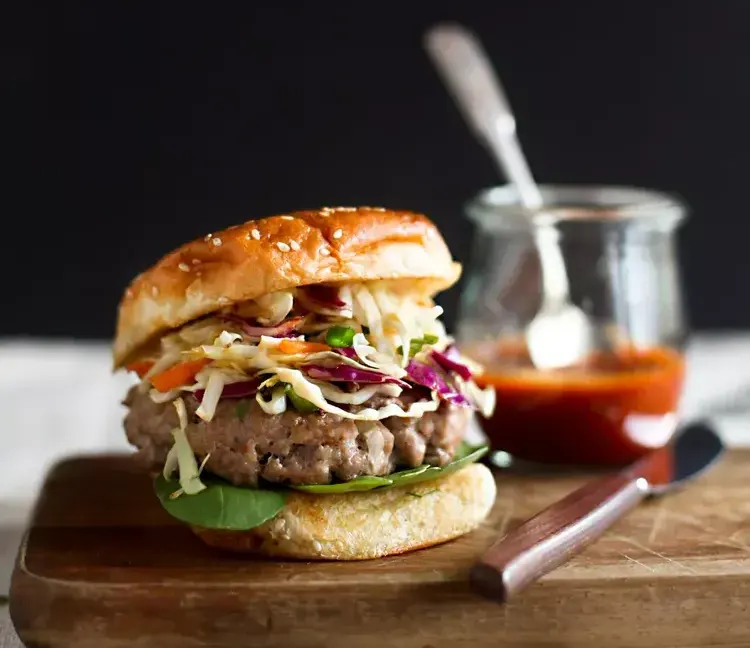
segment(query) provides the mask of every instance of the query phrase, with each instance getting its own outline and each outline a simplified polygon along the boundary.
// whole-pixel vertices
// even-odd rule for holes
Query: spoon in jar
[[[504,92],[478,39],[464,27],[453,23],[437,25],[428,30],[425,37],[425,48],[470,127],[489,150],[503,173],[515,188],[530,220],[543,209],[543,197],[532,176],[516,135],[516,122]],[[540,309],[525,331],[526,343],[533,364],[539,369],[553,369],[572,365],[584,358],[595,345],[594,330],[586,314],[571,302],[567,272],[559,241],[559,231],[551,218],[546,222],[533,222],[532,227],[541,268],[542,284],[542,301]]]

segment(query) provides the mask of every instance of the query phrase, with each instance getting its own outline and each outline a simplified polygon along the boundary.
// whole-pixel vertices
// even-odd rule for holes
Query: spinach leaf
[[[169,514],[185,523],[212,529],[243,530],[254,528],[275,517],[284,507],[287,496],[283,490],[268,490],[238,487],[216,477],[204,474],[201,478],[207,489],[193,495],[182,494],[174,499],[170,496],[180,488],[178,482],[165,480],[160,474],[154,482],[155,491],[162,505]],[[363,476],[346,482],[322,485],[307,485],[290,487],[296,490],[319,495],[377,490],[410,485],[443,477],[481,458],[488,450],[487,446],[473,448],[463,444],[457,450],[454,461],[443,467],[425,465],[384,476]]]
[[[454,460],[446,466],[440,467],[425,465],[391,474],[383,477],[373,476],[364,476],[345,482],[323,485],[294,486],[290,488],[316,494],[329,494],[376,490],[383,490],[393,487],[405,486],[442,477],[458,470],[465,466],[478,460],[489,450],[487,446],[472,447],[463,443],[457,450]]]
[[[487,447],[482,445],[474,446],[462,441],[456,450],[455,455],[454,453],[453,462],[464,458],[482,448]]]
[[[488,450],[488,446],[482,446],[455,460],[443,467],[428,466],[426,470],[416,473],[412,470],[393,473],[388,477],[392,480],[392,487],[399,487],[432,480],[446,476],[480,459]]]
[[[165,480],[160,474],[154,482],[155,491],[162,505],[169,514],[185,523],[212,529],[245,530],[259,526],[279,513],[285,505],[286,496],[282,491],[253,489],[246,487],[238,487],[217,478],[207,475],[201,478],[206,486],[205,490],[193,495],[182,494],[175,498],[170,497],[179,487],[178,482]]]
[[[379,487],[385,486],[389,486],[392,482],[389,477],[370,476],[361,476],[346,482],[331,484],[291,486],[296,490],[317,494],[326,494],[341,493],[372,490]]]

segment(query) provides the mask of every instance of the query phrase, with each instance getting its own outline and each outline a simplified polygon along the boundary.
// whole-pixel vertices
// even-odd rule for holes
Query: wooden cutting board
[[[750,646],[750,452],[733,451],[702,478],[678,493],[642,505],[595,545],[503,607],[483,600],[471,592],[466,578],[470,564],[493,539],[582,483],[582,476],[529,477],[499,474],[498,499],[490,519],[480,530],[449,544],[387,559],[354,563],[315,563],[263,561],[222,554],[203,546],[188,530],[161,511],[147,477],[126,457],[75,458],[59,464],[49,474],[27,537],[20,550],[11,590],[11,617],[26,646],[128,647],[256,646],[350,648],[429,648],[498,646],[591,647],[641,647]]]

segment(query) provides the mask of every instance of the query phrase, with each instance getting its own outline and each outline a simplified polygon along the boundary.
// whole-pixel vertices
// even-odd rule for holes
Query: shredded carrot
[[[210,360],[206,359],[182,362],[162,372],[151,377],[150,381],[154,387],[161,392],[167,392],[177,387],[189,384],[194,380],[195,376]]]
[[[151,361],[142,360],[140,361],[135,361],[125,366],[125,370],[135,372],[141,379],[149,371],[154,364],[155,363]]]
[[[281,353],[288,354],[295,354],[312,353],[331,350],[330,346],[321,343],[300,341],[296,340],[284,339],[279,344],[278,348]]]

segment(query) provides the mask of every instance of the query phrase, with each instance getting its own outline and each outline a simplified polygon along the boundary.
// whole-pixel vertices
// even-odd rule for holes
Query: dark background
[[[424,211],[438,222],[458,259],[467,262],[471,232],[461,213],[462,203],[479,189],[497,182],[492,162],[471,136],[420,47],[423,30],[434,21],[456,18],[477,31],[493,57],[517,113],[521,140],[539,181],[634,184],[678,192],[692,205],[692,218],[679,237],[692,322],[698,328],[750,327],[748,220],[745,210],[750,142],[750,2],[739,0],[652,2],[559,2],[243,3],[241,11],[219,3],[53,3],[37,10],[26,29],[11,30],[1,70],[11,91],[4,104],[6,173],[3,246],[5,276],[0,334],[108,337],[112,333],[117,302],[127,281],[165,252],[188,239],[249,218],[330,204],[378,204]],[[457,289],[443,299],[452,322]]]

